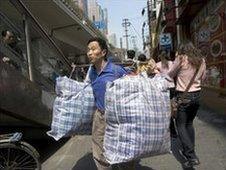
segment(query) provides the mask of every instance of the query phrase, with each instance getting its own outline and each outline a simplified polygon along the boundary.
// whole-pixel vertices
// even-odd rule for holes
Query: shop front
[[[195,45],[200,49],[202,54],[205,56],[207,65],[207,77],[204,85],[205,93],[205,98],[204,102],[208,105],[214,105],[213,99],[216,99],[216,102],[222,101],[224,106],[226,102],[224,100],[226,97],[226,2],[223,0],[210,0],[197,14],[191,22],[190,27],[191,38]],[[222,111],[226,109],[226,108],[222,108],[218,103],[216,108]]]

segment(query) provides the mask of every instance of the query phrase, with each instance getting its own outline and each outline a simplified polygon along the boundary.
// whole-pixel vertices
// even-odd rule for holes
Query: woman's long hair
[[[204,57],[203,56],[200,51],[201,50],[199,50],[194,46],[192,42],[188,41],[187,41],[183,42],[183,43],[179,45],[178,51],[178,55],[187,55],[188,57],[189,64],[190,62],[194,67],[198,68],[202,62]]]

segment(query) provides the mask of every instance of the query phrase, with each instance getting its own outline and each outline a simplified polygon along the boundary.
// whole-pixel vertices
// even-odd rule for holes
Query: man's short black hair
[[[131,59],[133,59],[135,56],[135,51],[133,50],[128,50],[127,53],[127,57]]]
[[[146,55],[142,54],[141,53],[138,57],[139,62],[140,61],[144,61],[143,62],[147,60]]]
[[[96,37],[89,39],[88,43],[87,44],[87,45],[92,42],[98,42],[99,45],[102,50],[106,50],[105,60],[107,57],[108,51],[108,47],[106,41],[104,39],[97,37]]]

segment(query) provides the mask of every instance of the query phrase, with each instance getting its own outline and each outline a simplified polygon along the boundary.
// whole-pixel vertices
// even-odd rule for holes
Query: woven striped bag
[[[90,84],[80,82],[70,79],[66,77],[60,77],[56,79],[56,85],[55,89],[57,96],[55,99],[53,107],[53,115],[52,119],[51,130],[46,133],[52,137],[56,140],[58,140],[63,137],[78,134],[91,134],[92,124],[92,117],[95,110],[95,106],[93,93],[92,88]]]
[[[145,76],[137,75],[139,76],[126,76],[113,82],[108,84],[107,87],[105,99],[106,115],[106,128],[104,140],[104,148],[105,152],[104,154],[108,162],[111,164],[126,162],[137,159],[167,153],[170,151],[170,134],[169,130],[170,114],[170,101],[169,96],[168,83],[163,76],[159,75],[152,78],[148,78]]]

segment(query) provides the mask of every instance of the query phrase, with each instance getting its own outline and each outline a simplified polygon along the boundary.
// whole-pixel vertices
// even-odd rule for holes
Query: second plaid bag
[[[170,135],[169,131],[170,109],[169,91],[167,89],[167,81],[161,75],[150,78],[144,77],[139,75],[140,76],[126,76],[113,82],[112,84],[108,84],[105,98],[106,110],[106,123],[107,123],[104,141],[105,157],[110,164],[125,162],[145,157],[168,153],[170,150]]]

